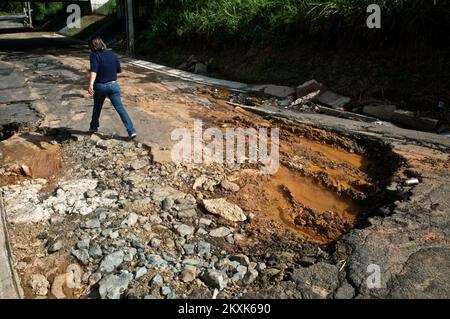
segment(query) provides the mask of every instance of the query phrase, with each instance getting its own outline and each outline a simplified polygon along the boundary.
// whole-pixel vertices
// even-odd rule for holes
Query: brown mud
[[[52,143],[50,139],[35,133],[16,135],[0,143],[0,167],[5,167],[5,173],[0,175],[0,185],[8,184],[30,178],[42,178],[51,181],[55,180],[62,167],[62,162],[60,152],[60,146],[56,143]]]
[[[262,175],[257,167],[251,167],[228,177],[242,188],[239,192],[232,194],[226,193],[222,194],[245,210],[255,215],[255,222],[252,228],[260,228],[258,232],[265,237],[262,224],[272,224],[268,229],[270,233],[275,232],[282,236],[287,230],[302,239],[313,243],[324,244],[335,241],[354,227],[368,214],[367,201],[378,191],[388,184],[393,173],[393,154],[386,154],[386,166],[379,165],[373,154],[366,155],[364,147],[355,139],[300,124],[271,121],[237,107],[231,106],[221,100],[205,94],[216,107],[206,113],[193,112],[191,116],[202,119],[205,128],[213,126],[224,128],[265,128],[278,127],[280,131],[280,168],[274,175]]]

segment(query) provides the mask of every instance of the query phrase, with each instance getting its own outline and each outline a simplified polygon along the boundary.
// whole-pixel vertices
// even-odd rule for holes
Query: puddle
[[[326,242],[334,240],[342,234],[339,230],[345,231],[347,226],[353,225],[357,220],[360,208],[356,201],[340,196],[334,192],[318,184],[308,177],[302,175],[285,167],[280,167],[279,171],[271,177],[264,185],[264,193],[267,200],[263,209],[269,217],[282,224],[296,234],[305,239],[316,242]],[[308,223],[309,216],[315,219],[312,223]],[[321,224],[327,228],[324,233],[324,229],[320,229]],[[336,227],[336,231],[329,231]]]

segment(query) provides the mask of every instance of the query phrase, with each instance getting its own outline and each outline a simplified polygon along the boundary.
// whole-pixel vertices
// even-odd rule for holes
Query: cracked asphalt
[[[335,242],[325,247],[331,255],[327,262],[318,262],[306,267],[294,268],[288,279],[262,289],[250,288],[244,297],[275,298],[450,298],[450,248],[449,241],[450,217],[450,138],[440,135],[337,118],[321,114],[307,114],[267,107],[262,108],[246,107],[249,111],[257,113],[270,120],[304,125],[360,140],[376,140],[388,146],[402,161],[392,178],[392,182],[383,193],[382,205],[362,223]],[[68,130],[73,136],[84,137],[88,127],[92,103],[86,92],[89,51],[85,45],[48,33],[0,35],[0,128],[5,129],[15,123],[24,131],[32,128]],[[214,100],[196,93],[198,88],[203,86],[135,66],[124,62],[124,72],[119,78],[123,91],[123,99],[139,133],[138,142],[151,148],[153,161],[163,163],[169,161],[169,151],[173,143],[170,138],[170,132],[177,127],[190,127],[193,120],[217,106]],[[103,110],[99,135],[103,138],[123,139],[127,133],[109,102]],[[370,265],[379,265],[381,286],[374,288],[367,284],[372,274]],[[420,182],[415,186],[409,186],[404,183],[408,178],[418,178]]]

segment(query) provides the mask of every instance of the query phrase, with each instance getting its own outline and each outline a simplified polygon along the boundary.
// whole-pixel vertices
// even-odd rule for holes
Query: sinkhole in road
[[[374,213],[378,207],[385,205],[385,190],[400,165],[401,159],[391,151],[391,147],[379,139],[343,131],[331,131],[275,117],[262,117],[238,107],[227,105],[224,101],[209,97],[217,106],[208,112],[207,116],[197,113],[193,115],[201,118],[209,127],[234,128],[279,128],[280,135],[279,139],[280,167],[277,172],[271,175],[262,175],[258,169],[250,165],[245,169],[234,173],[228,178],[241,186],[240,191],[235,193],[223,192],[223,195],[249,213],[253,213],[255,217],[250,227],[255,229],[255,233],[262,234],[276,232],[281,235],[288,231],[303,240],[314,243],[323,244],[334,242],[355,227],[363,226],[368,216]]]
[[[281,232],[288,230],[302,239],[315,243],[323,244],[335,241],[359,224],[377,207],[385,204],[382,200],[385,187],[390,183],[392,175],[397,167],[397,157],[390,153],[389,147],[373,140],[359,141],[321,130],[298,126],[296,130],[290,132],[291,127],[281,127],[282,136],[280,142],[280,167],[276,173],[271,175],[262,175],[256,170],[244,170],[235,174],[230,178],[241,186],[241,191],[230,196],[230,199],[248,211],[257,215],[255,227],[258,227],[258,219],[263,223],[269,220],[274,222],[273,226]]]

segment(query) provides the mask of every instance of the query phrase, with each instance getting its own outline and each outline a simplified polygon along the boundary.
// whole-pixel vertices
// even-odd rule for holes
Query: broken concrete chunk
[[[240,189],[239,185],[236,184],[225,179],[221,181],[220,185],[222,189],[235,192],[239,191]]]
[[[325,86],[321,83],[320,83],[313,79],[304,83],[296,88],[296,98],[298,99],[303,97],[314,92],[321,91],[325,90]]]
[[[316,102],[335,109],[341,109],[352,100],[348,97],[342,96],[338,94],[331,91],[325,91],[316,97]]]
[[[438,120],[429,118],[416,116],[413,112],[404,110],[397,110],[393,112],[392,122],[396,123],[401,124],[414,129],[426,131],[433,131],[436,127],[439,121]]]
[[[294,88],[285,86],[270,85],[266,85],[264,89],[264,93],[268,95],[274,96],[280,98],[285,98],[289,96],[291,96],[295,94],[295,92]]]
[[[383,120],[390,121],[392,120],[393,114],[396,109],[396,105],[367,105],[363,107],[362,112],[363,114],[371,116],[376,117]]]
[[[48,289],[50,285],[47,279],[44,275],[40,274],[32,274],[30,278],[29,284],[32,289],[33,293],[39,296],[43,296],[47,295],[48,291]]]
[[[244,221],[248,218],[246,216],[240,207],[234,204],[230,203],[224,198],[219,198],[217,199],[203,200],[204,207],[209,213],[220,216],[228,220],[236,222]]]
[[[99,286],[99,292],[102,299],[119,299],[123,293],[128,287],[129,284],[133,277],[133,275],[127,271],[123,271],[120,275],[107,275],[100,281]]]

